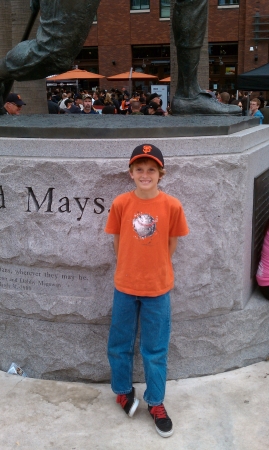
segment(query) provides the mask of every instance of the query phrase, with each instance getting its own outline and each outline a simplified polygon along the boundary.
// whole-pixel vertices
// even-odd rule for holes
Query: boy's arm
[[[119,234],[115,234],[114,237],[114,249],[116,257],[116,259],[118,255],[119,241],[120,236]]]
[[[175,251],[176,250],[178,237],[169,237],[169,251],[171,259],[172,257],[172,256]]]

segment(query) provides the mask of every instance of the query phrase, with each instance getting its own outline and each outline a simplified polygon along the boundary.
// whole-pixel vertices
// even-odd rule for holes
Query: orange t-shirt
[[[155,297],[167,293],[174,285],[174,277],[172,264],[169,252],[169,237],[174,237],[187,235],[189,231],[182,205],[177,199],[160,191],[155,198],[146,200],[138,198],[134,192],[128,192],[115,198],[110,211],[105,229],[107,233],[120,235],[117,263],[114,280],[116,288],[120,291],[131,295]]]

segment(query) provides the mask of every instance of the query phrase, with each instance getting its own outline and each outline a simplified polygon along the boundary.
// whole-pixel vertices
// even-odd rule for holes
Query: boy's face
[[[255,112],[256,111],[258,110],[258,104],[255,102],[251,101],[250,104],[250,110]]]
[[[161,177],[159,172],[159,168],[158,163],[153,160],[148,160],[143,163],[143,160],[138,162],[134,162],[133,169],[130,173],[131,178],[133,179],[136,185],[136,192],[138,196],[150,198],[156,196],[158,192],[158,182]]]

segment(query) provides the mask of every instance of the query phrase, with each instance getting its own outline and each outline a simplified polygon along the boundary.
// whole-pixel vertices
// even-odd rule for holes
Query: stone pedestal
[[[115,261],[111,236],[103,233],[108,211],[114,196],[133,188],[128,172],[128,159],[134,147],[142,143],[151,143],[158,146],[164,154],[167,172],[160,186],[166,192],[179,198],[183,204],[191,234],[180,239],[174,259],[175,287],[172,293],[173,322],[168,375],[170,379],[216,373],[250,364],[265,359],[268,355],[269,304],[256,292],[250,275],[254,178],[269,167],[269,127],[258,126],[229,135],[181,137],[135,138],[103,138],[101,133],[98,139],[81,139],[0,137],[0,337],[0,369],[5,371],[14,360],[32,377],[68,380],[108,381],[110,376],[106,348],[112,300]],[[143,381],[143,371],[140,357],[137,351],[134,381]]]

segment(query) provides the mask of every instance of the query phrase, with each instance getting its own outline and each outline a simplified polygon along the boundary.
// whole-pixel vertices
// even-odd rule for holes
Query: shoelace
[[[167,413],[163,404],[160,405],[151,407],[150,413],[154,416],[155,419],[164,419],[168,418],[168,417]]]
[[[124,394],[122,395],[118,395],[116,401],[118,403],[123,407],[121,408],[124,408],[128,401],[128,399],[126,395]]]

